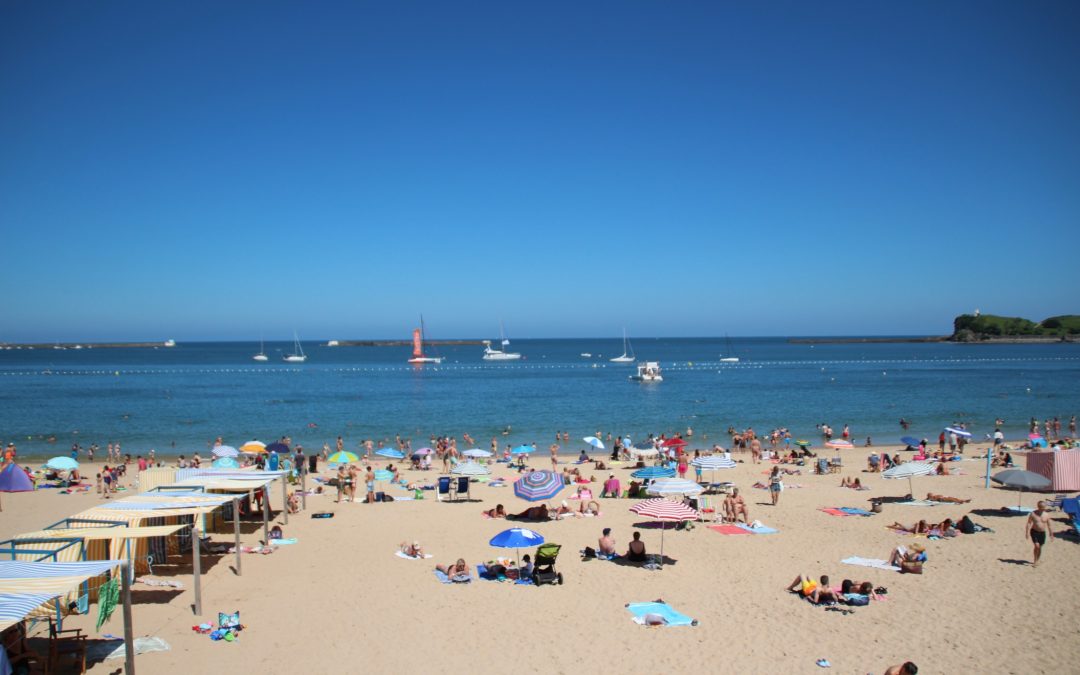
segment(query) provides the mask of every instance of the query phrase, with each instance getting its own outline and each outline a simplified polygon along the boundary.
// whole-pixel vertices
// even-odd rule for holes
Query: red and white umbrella
[[[850,449],[854,448],[853,443],[843,440],[832,440],[825,443],[825,447],[836,449]]]
[[[663,560],[664,534],[666,528],[666,522],[696,521],[700,516],[699,512],[682,503],[663,498],[654,498],[639,502],[629,509],[633,513],[665,523],[662,527],[661,548],[660,553],[661,567]]]

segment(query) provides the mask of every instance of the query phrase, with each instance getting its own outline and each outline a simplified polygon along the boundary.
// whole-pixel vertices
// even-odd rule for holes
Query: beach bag
[[[275,525],[269,532],[269,537],[272,539],[283,539],[283,532],[280,526]]]
[[[594,548],[586,546],[582,553],[582,558],[587,559],[596,558],[597,553]]]
[[[961,533],[966,534],[973,534],[976,532],[974,524],[972,520],[966,515],[959,521],[959,529]]]
[[[921,575],[923,571],[923,563],[919,561],[901,561],[900,572],[906,574],[917,574]]]

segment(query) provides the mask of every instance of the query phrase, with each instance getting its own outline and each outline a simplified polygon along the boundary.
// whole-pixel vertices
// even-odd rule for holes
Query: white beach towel
[[[935,506],[941,504],[942,502],[931,501],[925,500],[913,500],[909,501],[894,502],[898,505],[917,506]]]
[[[421,558],[415,558],[406,554],[402,551],[399,550],[395,552],[395,556],[408,560],[416,560]],[[428,559],[426,558],[431,558],[434,556],[431,554],[424,554],[423,558]]]
[[[871,559],[854,556],[841,560],[843,564],[868,567],[890,571],[894,571],[899,572],[901,568],[889,565],[887,561],[878,559]]]

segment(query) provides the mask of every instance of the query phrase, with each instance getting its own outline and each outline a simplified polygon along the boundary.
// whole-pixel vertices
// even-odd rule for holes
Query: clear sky
[[[1078,2],[429,2],[5,2],[0,3],[0,340],[288,338],[406,337],[421,312],[433,337],[492,336],[503,318],[511,337],[635,335],[937,334],[950,332],[952,316],[975,309],[1032,318],[1079,311],[1075,263],[1080,240],[1080,10]]]

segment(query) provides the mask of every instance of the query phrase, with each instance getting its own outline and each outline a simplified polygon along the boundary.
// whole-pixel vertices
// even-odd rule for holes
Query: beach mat
[[[821,508],[819,510],[833,516],[844,517],[850,516],[851,514],[845,512],[841,509],[837,508]]]
[[[927,507],[928,506],[935,506],[942,503],[941,502],[937,502],[925,500],[911,500],[907,501],[894,502],[896,505],[919,506]]]
[[[874,513],[868,510],[856,508],[848,507],[840,507],[839,510],[849,515],[868,516],[873,516]]]
[[[405,554],[402,550],[398,550],[394,552],[396,556],[408,560],[417,560],[422,558],[416,558]],[[433,558],[433,555],[431,554],[424,554],[423,559]]]
[[[697,625],[697,621],[685,615],[678,612],[665,603],[659,602],[646,602],[644,603],[630,603],[625,606],[633,616],[632,620],[641,625],[646,625],[645,619],[646,615],[657,615],[663,618],[666,626],[690,626]]]
[[[466,580],[451,580],[445,573],[440,570],[436,569],[434,572],[436,577],[441,583],[446,584],[455,584],[470,583],[472,580],[471,576]]]
[[[711,525],[707,528],[722,535],[742,535],[751,534],[754,532],[748,528],[744,528],[737,525],[724,524],[720,525]]]
[[[276,546],[298,544],[298,539],[294,537],[292,538],[270,538],[270,544]]]
[[[736,527],[738,527],[754,534],[774,534],[779,533],[779,530],[765,526],[752,527],[744,524],[736,524]]]
[[[851,565],[875,568],[890,571],[894,571],[899,572],[901,568],[889,565],[887,561],[878,559],[871,559],[854,556],[842,560],[841,563]]]

